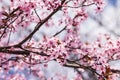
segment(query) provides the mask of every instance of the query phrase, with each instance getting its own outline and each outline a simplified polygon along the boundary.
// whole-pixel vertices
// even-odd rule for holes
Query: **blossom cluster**
[[[116,75],[114,68],[113,70],[109,64],[110,61],[120,59],[120,39],[114,40],[108,35],[106,33],[103,37],[103,40],[100,36],[96,41],[90,42],[83,42],[79,33],[82,22],[86,20],[89,16],[86,7],[93,5],[97,6],[96,7],[95,11],[99,12],[103,9],[104,5],[104,4],[103,0],[10,0],[9,7],[1,5],[3,6],[0,9],[0,63],[0,73],[3,73],[3,76],[0,77],[0,80],[4,78],[8,80],[25,80],[26,76],[22,74],[16,74],[6,77],[11,68],[14,68],[16,72],[23,71],[27,68],[33,75],[33,76],[38,77],[42,80],[48,79],[49,80],[59,79],[62,80],[67,80],[67,76],[62,75],[60,74],[56,74],[56,77],[52,78],[54,77],[49,78],[44,75],[46,74],[43,74],[41,64],[45,68],[47,68],[48,64],[50,61],[54,61],[61,64],[64,67],[81,68],[83,69],[83,73],[86,68],[90,70],[96,75],[97,79],[102,80],[116,80],[117,74]],[[38,38],[36,41],[34,34],[42,27],[50,28],[55,27],[62,27],[60,26],[65,26],[62,30],[58,30],[58,32],[54,35],[43,35],[43,38]],[[23,33],[24,36],[20,37],[20,42],[18,39],[15,43],[17,44],[12,43],[12,41],[10,41],[11,37],[9,36],[13,36],[16,35],[12,33],[19,33],[19,30],[22,26],[22,29],[26,30],[30,28],[32,24],[36,24],[36,26],[32,26],[34,30],[29,30],[27,35]],[[82,76],[81,76],[78,71],[74,80],[82,80]],[[64,36],[61,39],[57,36],[63,32],[65,32]],[[0,1],[2,3],[5,1],[1,0]],[[76,71],[77,73],[77,69],[75,69]],[[38,35],[39,37],[39,32]]]

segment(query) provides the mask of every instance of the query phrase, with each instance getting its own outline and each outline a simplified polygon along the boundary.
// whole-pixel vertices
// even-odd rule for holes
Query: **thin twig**
[[[40,23],[41,21],[41,19],[36,10],[35,8],[34,10],[36,14],[39,19]]]
[[[67,26],[65,26],[65,27],[53,35],[53,37],[57,36],[58,35],[65,30]]]
[[[24,43],[29,39],[40,29],[42,25],[46,22],[57,12],[62,8],[62,6],[66,0],[62,0],[61,5],[59,6],[54,10],[53,11],[49,16],[42,21],[37,24],[35,29],[24,39],[17,45],[22,45]]]

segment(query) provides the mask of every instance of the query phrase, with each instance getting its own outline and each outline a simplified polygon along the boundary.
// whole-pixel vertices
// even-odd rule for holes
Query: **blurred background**
[[[81,34],[87,35],[82,37],[84,37],[83,39],[87,40],[85,39],[90,40],[86,38],[92,38],[90,39],[96,38],[94,37],[101,33],[107,33],[116,38],[116,37],[120,37],[120,0],[104,0],[106,1],[105,3],[105,7],[101,13],[95,14],[91,9],[91,12],[89,7],[89,14],[90,16],[87,21],[84,22],[81,26]]]

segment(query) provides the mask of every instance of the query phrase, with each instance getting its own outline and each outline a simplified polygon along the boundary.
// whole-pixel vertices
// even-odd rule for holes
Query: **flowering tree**
[[[96,13],[101,12],[104,6],[104,2],[101,0],[10,0],[7,5],[3,0],[0,0],[1,4],[0,11],[0,72],[2,76],[0,76],[0,79],[11,80],[27,80],[27,78],[23,75],[18,72],[18,74],[14,74],[9,76],[6,75],[12,67],[13,68],[19,71],[23,71],[25,68],[29,69],[31,74],[36,77],[40,80],[68,80],[67,76],[57,75],[54,77],[46,77],[46,76],[42,74],[41,66],[38,64],[43,64],[45,68],[48,66],[48,62],[50,61],[54,61],[58,63],[64,67],[69,67],[75,69],[76,73],[76,75],[73,80],[81,80],[85,79],[81,76],[81,72],[84,72],[84,70],[88,70],[92,72],[96,78],[98,80],[116,80],[120,71],[110,67],[109,62],[113,60],[117,60],[120,59],[120,39],[114,40],[107,34],[98,37],[96,41],[90,43],[81,41],[81,38],[79,34],[80,28],[80,26],[84,20],[86,20],[89,16],[87,13],[87,7],[93,6],[95,10]],[[39,36],[39,31],[42,27],[46,27],[46,32],[48,28],[57,27],[57,32],[53,30],[53,34],[49,34],[49,35],[44,34],[43,36],[36,39],[35,35]],[[15,34],[16,35],[20,36],[16,39],[14,38]],[[25,35],[23,32],[29,29],[29,30]],[[64,33],[62,38],[58,35],[62,35],[60,34]],[[19,33],[23,33],[22,36],[18,35]],[[19,30],[22,29],[22,32]]]

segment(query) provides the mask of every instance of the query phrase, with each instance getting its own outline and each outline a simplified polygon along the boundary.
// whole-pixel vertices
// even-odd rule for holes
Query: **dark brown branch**
[[[0,47],[0,52],[4,49],[10,49],[11,47],[16,48],[20,48],[23,43],[24,43],[34,35],[44,23],[48,21],[52,16],[62,8],[62,6],[66,0],[62,0],[61,5],[57,7],[59,8],[57,8],[46,18],[42,21],[40,22],[36,25],[34,30],[24,39],[19,43],[15,45],[8,46]],[[9,13],[12,14],[18,10],[20,9],[19,8],[15,9],[13,12]]]
[[[43,56],[48,56],[49,57],[51,55],[48,55],[42,52],[37,52],[25,49],[18,45],[16,45],[12,46],[2,47],[0,49],[0,52],[5,53],[19,55],[30,55],[28,54],[33,53]],[[10,50],[9,51],[10,47],[11,49],[12,47],[17,49],[18,48],[22,50],[12,50],[14,51]]]
[[[20,55],[29,55],[31,53],[27,51],[13,50],[15,51],[9,50],[3,49],[5,50],[0,50],[0,52],[5,53],[13,54]]]
[[[66,64],[63,65],[63,66],[77,69],[78,68],[87,69],[91,71],[97,75],[103,78],[103,80],[106,80],[105,76],[100,74],[97,72],[95,72],[97,71],[90,66],[86,66],[79,64],[74,61],[67,60]],[[120,70],[114,69],[109,70],[113,73],[120,74]]]
[[[40,23],[41,21],[41,19],[36,10],[35,8],[34,10],[36,14],[39,19]]]
[[[69,3],[70,2],[75,0],[68,0],[70,1],[66,1],[65,4]]]
[[[21,41],[18,45],[22,45],[24,43],[36,33],[44,23],[48,21],[53,15],[61,9],[63,4],[64,4],[65,0],[62,0],[61,5],[56,8],[50,15],[47,15],[49,16],[42,21],[37,24],[35,28],[26,38]]]
[[[2,34],[1,34],[0,39],[0,41],[6,32],[7,28],[8,27],[5,27]]]
[[[63,66],[73,68],[77,69],[75,68],[78,68],[87,69],[91,71],[102,78],[104,80],[106,80],[105,77],[97,72],[96,69],[95,69],[90,66],[85,66],[75,62],[76,61],[72,61],[68,60],[67,61]]]
[[[8,59],[4,61],[3,60],[0,64],[0,67],[2,67],[2,65],[3,65],[10,61],[17,61],[21,58],[19,57],[12,57]]]
[[[64,27],[64,28],[59,31],[55,34],[52,36],[54,37],[58,35],[65,30],[67,26]]]
[[[15,12],[19,10],[19,8],[17,8],[11,12],[10,14],[7,14],[8,15],[7,18],[5,20],[8,21],[6,23],[9,22],[11,20],[11,22],[7,25],[7,24],[2,25],[2,28],[4,27],[3,33],[1,34],[1,36],[0,36],[0,41],[6,32],[6,31],[12,23],[14,23],[19,17],[23,13],[21,10],[20,13],[18,15],[16,15],[14,17],[10,15],[13,15]],[[13,19],[14,17],[17,17],[15,19]],[[13,19],[12,21],[11,19]],[[10,19],[10,18],[12,18]]]
[[[22,46],[18,45],[12,45],[10,46],[6,46],[0,47],[0,51],[4,49],[9,49],[13,47],[14,48],[20,48]]]
[[[42,52],[37,52],[25,49],[25,48],[20,47],[22,50],[33,53],[43,56],[48,56],[49,57],[51,55],[48,55]]]
[[[113,73],[117,73],[120,74],[120,70],[115,69],[111,69],[111,70]]]

